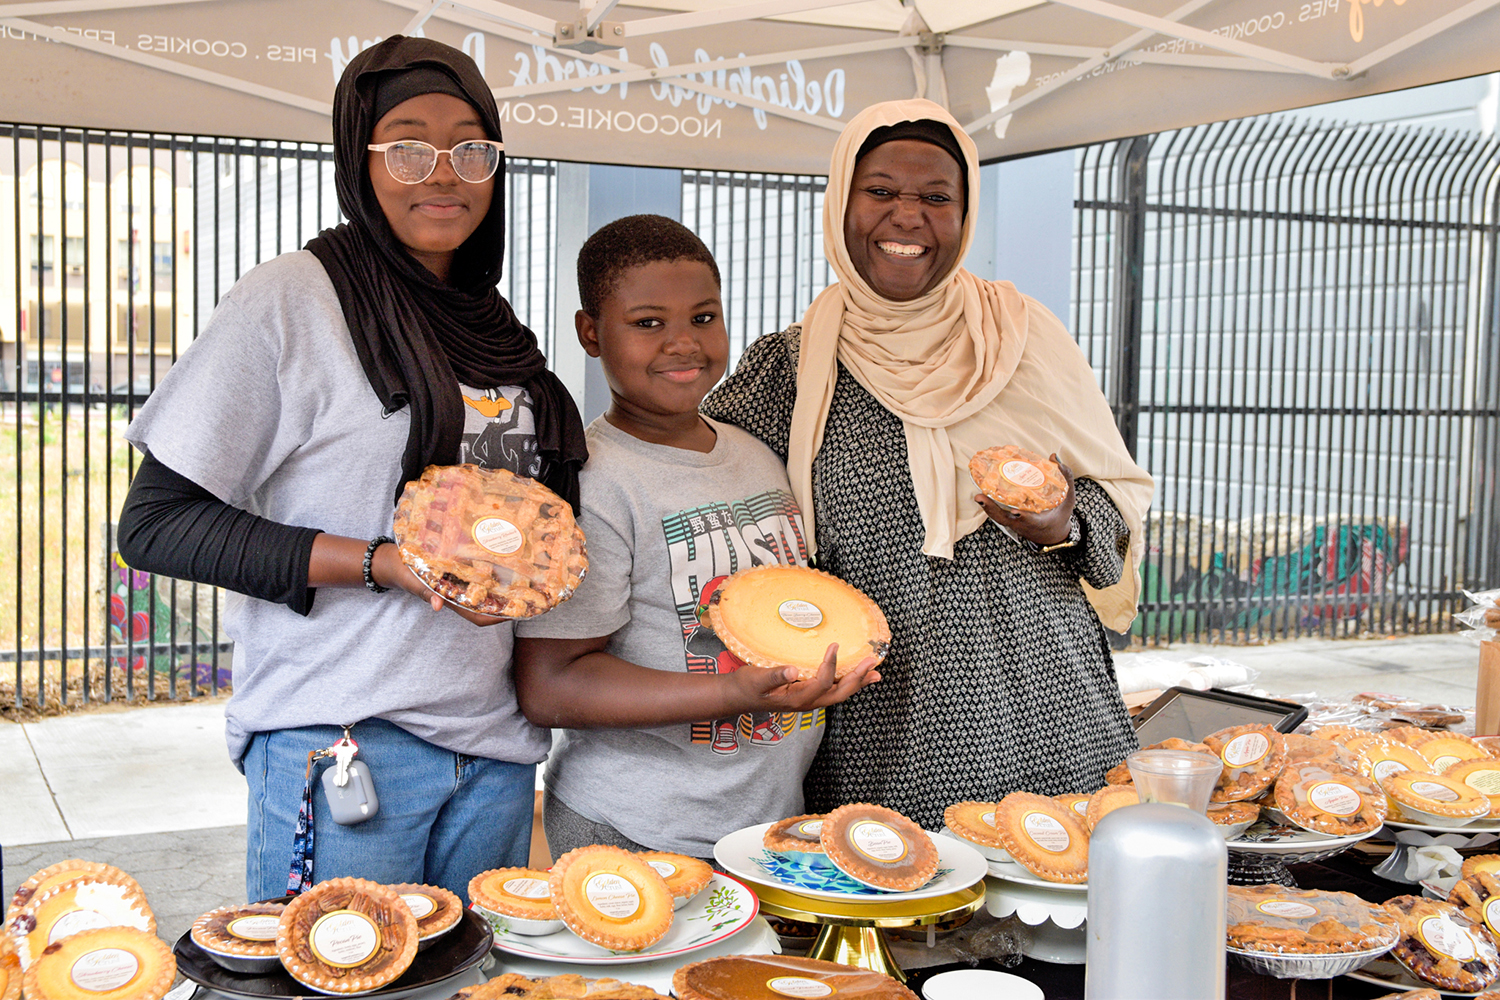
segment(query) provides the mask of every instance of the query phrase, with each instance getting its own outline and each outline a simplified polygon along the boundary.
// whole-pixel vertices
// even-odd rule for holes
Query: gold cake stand
[[[976,912],[985,902],[985,882],[981,880],[973,886],[953,893],[917,900],[847,903],[803,895],[759,883],[753,887],[764,912],[782,918],[818,924],[821,929],[807,957],[859,967],[885,974],[905,984],[907,977],[892,956],[884,934],[885,929],[934,925]]]

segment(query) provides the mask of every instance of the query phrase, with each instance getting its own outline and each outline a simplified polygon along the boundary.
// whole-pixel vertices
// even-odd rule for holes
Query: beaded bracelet
[[[374,579],[372,573],[372,563],[375,551],[381,544],[394,543],[394,539],[389,536],[382,535],[374,538],[369,542],[364,555],[363,564],[363,578],[365,586],[373,593],[377,594],[386,592],[390,589],[377,583]]]

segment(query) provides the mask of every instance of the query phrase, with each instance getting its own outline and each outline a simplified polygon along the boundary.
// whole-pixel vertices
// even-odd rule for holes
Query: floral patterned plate
[[[638,952],[614,952],[583,940],[565,928],[550,935],[530,936],[515,934],[502,917],[495,915],[489,919],[494,932],[494,948],[500,951],[529,958],[598,965],[639,963],[695,951],[732,936],[751,922],[758,913],[759,901],[751,890],[736,878],[716,873],[708,886],[675,913],[669,932],[652,947]]]

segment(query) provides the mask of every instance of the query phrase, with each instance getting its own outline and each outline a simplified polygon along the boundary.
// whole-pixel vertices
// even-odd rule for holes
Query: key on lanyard
[[[349,765],[358,752],[358,744],[352,739],[350,726],[346,724],[343,728],[343,737],[326,751],[335,758],[335,773],[334,780],[336,785],[341,788],[345,787],[349,782],[348,771]]]

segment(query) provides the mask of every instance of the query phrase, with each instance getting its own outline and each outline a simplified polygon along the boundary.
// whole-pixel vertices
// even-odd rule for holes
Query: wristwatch
[[[1042,545],[1030,540],[1025,540],[1026,544],[1032,551],[1040,553],[1047,553],[1076,546],[1081,542],[1081,525],[1075,514],[1071,515],[1068,522],[1068,535],[1061,541],[1048,545]]]

